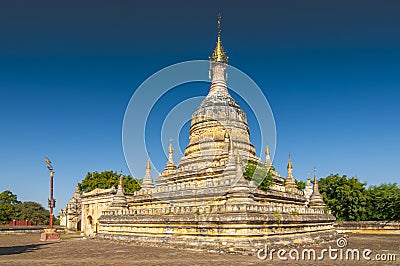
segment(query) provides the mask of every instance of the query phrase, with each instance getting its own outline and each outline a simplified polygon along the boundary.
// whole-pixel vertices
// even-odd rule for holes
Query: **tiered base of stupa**
[[[224,213],[226,214],[190,215],[163,215],[155,216],[125,215],[121,216],[109,215],[101,217],[102,228],[96,237],[109,239],[139,242],[143,244],[179,246],[185,248],[189,248],[244,253],[255,252],[266,245],[280,245],[314,243],[314,242],[333,238],[335,234],[331,222],[326,218],[315,215],[281,215],[282,221],[279,222],[273,213],[266,214],[254,213]]]
[[[99,219],[100,225],[97,237],[117,240],[132,241],[154,245],[170,245],[188,248],[245,253],[253,253],[266,245],[280,245],[309,243],[331,238],[335,235],[333,225],[334,217],[322,209],[305,207],[304,197],[296,189],[291,192],[285,191],[285,187],[276,185],[267,192],[254,188],[243,186],[238,182],[223,193],[229,186],[207,187],[194,189],[175,186],[163,187],[151,190],[141,190],[132,195],[126,195],[130,208],[103,211],[102,215]]]

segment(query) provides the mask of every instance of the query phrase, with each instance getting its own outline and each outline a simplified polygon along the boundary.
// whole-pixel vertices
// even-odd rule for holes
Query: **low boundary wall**
[[[374,221],[363,221],[359,222],[337,222],[334,226],[338,233],[352,233],[373,234],[400,234],[400,222],[394,222]]]
[[[47,229],[48,227],[48,226],[0,226],[0,234],[18,234],[37,233],[42,233],[46,227]],[[55,227],[58,231],[62,231],[65,229],[62,227],[57,227],[59,226]]]

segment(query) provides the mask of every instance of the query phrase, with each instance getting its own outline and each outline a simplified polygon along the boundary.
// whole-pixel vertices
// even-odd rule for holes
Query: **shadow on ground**
[[[46,245],[52,244],[54,243],[41,243],[37,244],[32,244],[17,246],[4,247],[0,247],[0,256],[5,255],[9,255],[18,254],[36,251],[37,250]]]

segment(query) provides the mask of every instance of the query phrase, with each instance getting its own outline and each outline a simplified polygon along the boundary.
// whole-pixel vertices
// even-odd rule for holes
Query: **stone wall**
[[[360,222],[341,222],[335,223],[335,229],[340,233],[353,233],[374,234],[400,234],[400,222],[395,222],[373,221],[362,221]]]
[[[111,202],[116,192],[115,187],[110,189],[96,189],[92,191],[87,193],[83,193],[81,197],[82,206],[81,211],[81,230],[84,235],[91,236],[95,235],[99,229],[98,219],[101,215],[102,212],[108,209]]]
[[[0,226],[0,234],[18,234],[37,233],[42,233],[46,227],[47,229],[48,227],[48,226]]]
[[[282,245],[314,243],[319,239],[331,239],[336,235],[332,223],[331,217],[317,214],[313,215],[283,214],[270,213],[262,214],[249,212],[243,213],[215,214],[198,214],[176,215],[172,214],[160,215],[130,214],[126,212],[118,215],[102,215],[99,220],[101,225],[100,230],[96,237],[128,241],[132,241],[154,245],[170,245],[197,249],[245,253],[250,253],[255,251],[266,244]]]

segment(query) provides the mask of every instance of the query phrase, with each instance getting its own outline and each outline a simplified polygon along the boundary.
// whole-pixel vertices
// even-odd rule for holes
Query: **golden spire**
[[[221,39],[221,16],[222,15],[218,14],[218,32],[217,43],[212,55],[210,59],[211,59],[211,61],[228,64],[228,56],[227,56],[225,51],[224,50]]]
[[[119,178],[118,188],[123,188],[123,184],[124,186],[122,171]]]
[[[173,152],[172,139],[172,138],[170,138],[169,152],[169,153],[171,156]]]
[[[173,157],[173,149],[172,142],[172,138],[170,138],[169,153],[168,163],[173,164],[174,164]]]
[[[265,165],[268,167],[273,167],[272,164],[272,162],[270,156],[270,152],[268,144],[266,146],[265,156],[266,155]]]
[[[316,171],[316,167],[314,167],[314,181],[313,179],[314,185],[317,183]],[[318,187],[318,184],[317,185]]]
[[[289,155],[287,169],[288,175],[285,181],[285,186],[290,188],[294,188],[296,187],[295,178],[293,176],[292,163],[290,159],[290,152]]]
[[[151,169],[150,159],[149,158],[146,166],[147,171],[148,170]]]
[[[290,159],[290,154],[289,152],[288,161],[287,168],[290,169],[292,169],[292,163]]]
[[[267,160],[271,160],[270,154],[269,151],[268,143],[267,142],[267,147],[265,149],[265,159]]]
[[[173,151],[172,142],[172,138],[170,138],[169,152],[168,160],[166,165],[165,170],[175,170],[176,168],[173,158]]]
[[[269,158],[270,154],[269,147],[267,143],[266,148],[266,153],[265,151],[266,156],[268,156]]]

